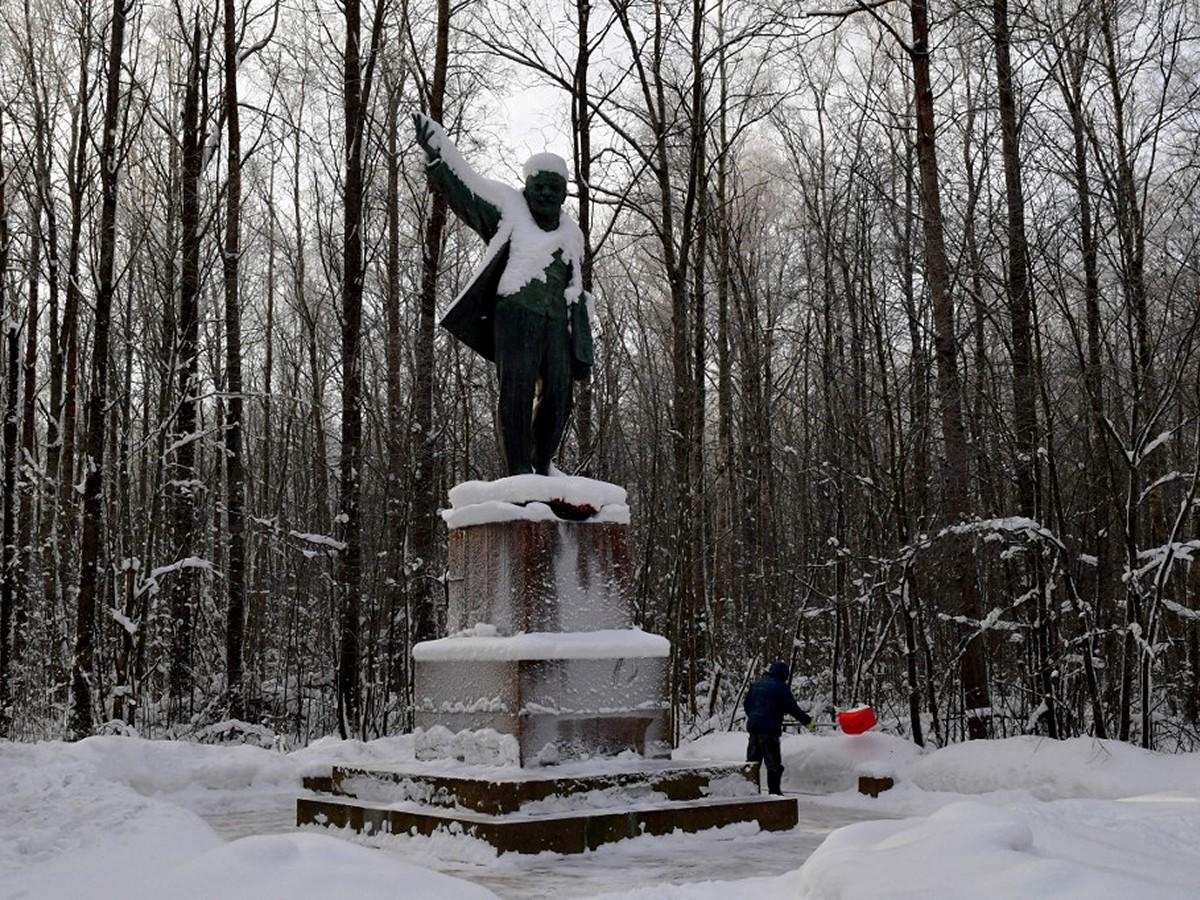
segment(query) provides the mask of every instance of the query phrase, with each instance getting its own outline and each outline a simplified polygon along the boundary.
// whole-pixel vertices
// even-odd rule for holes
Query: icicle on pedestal
[[[668,640],[632,627],[631,578],[626,491],[618,486],[583,478],[528,475],[461,484],[450,492],[451,507],[442,514],[449,529],[447,638],[421,643],[413,649],[418,759],[455,758],[483,763],[536,766],[568,760],[613,756],[629,750],[649,758],[669,756],[671,745],[667,692]]]

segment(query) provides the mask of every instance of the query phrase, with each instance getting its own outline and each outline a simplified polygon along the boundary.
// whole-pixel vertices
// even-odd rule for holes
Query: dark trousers
[[[778,795],[782,794],[781,785],[781,780],[783,769],[780,746],[780,735],[750,732],[747,753],[747,762],[760,762],[765,766],[767,774],[768,790],[770,794]]]
[[[504,307],[501,300],[495,312],[495,355],[499,386],[499,411],[502,451],[510,475],[537,473],[546,474],[565,430],[572,404],[571,351],[566,319],[551,318],[514,307]]]

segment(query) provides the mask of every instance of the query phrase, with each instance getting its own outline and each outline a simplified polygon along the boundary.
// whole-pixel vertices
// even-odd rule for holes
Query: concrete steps
[[[662,835],[678,830],[693,832],[752,820],[765,830],[788,830],[799,821],[796,799],[758,795],[758,765],[686,765],[670,764],[626,771],[581,773],[572,775],[460,776],[409,769],[371,770],[337,767],[328,778],[306,778],[305,786],[311,790],[329,789],[329,796],[300,798],[297,803],[297,824],[344,828],[371,835],[462,833],[484,840],[502,852],[536,853],[541,852],[576,853],[642,834]]]

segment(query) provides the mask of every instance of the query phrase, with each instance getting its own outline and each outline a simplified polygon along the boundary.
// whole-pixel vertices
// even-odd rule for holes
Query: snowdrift
[[[392,897],[400,884],[414,897],[477,900],[496,896],[484,888],[324,834],[259,835],[225,843],[197,813],[228,809],[251,809],[278,796],[294,797],[300,788],[301,775],[318,764],[326,771],[331,758],[354,763],[411,756],[411,737],[367,744],[327,740],[290,755],[250,746],[212,746],[180,741],[154,741],[123,737],[95,737],[76,743],[0,744],[0,898],[151,900],[224,897],[286,897],[298,900],[339,896]]]
[[[1155,794],[1194,796],[1200,789],[1200,753],[1163,754],[1115,741],[1080,738],[1058,741],[1032,736],[962,743],[927,752],[904,739],[879,731],[858,735],[783,735],[784,791],[827,793],[854,790],[859,775],[890,776],[924,791],[963,794],[982,794],[1000,791],[1025,791],[1039,799],[1096,798],[1116,799]],[[709,734],[674,751],[675,759],[735,761],[744,760],[748,736],[741,732]]]
[[[832,833],[799,870],[775,881],[762,896],[832,900],[836,898],[948,898],[969,895],[976,899],[1037,898],[1041,900],[1127,900],[1180,900],[1195,896],[1195,871],[1200,862],[1200,804],[1193,800],[1162,803],[1122,803],[1071,800],[1040,803],[1033,801],[1002,806],[975,801],[954,802],[925,818],[859,823]]]

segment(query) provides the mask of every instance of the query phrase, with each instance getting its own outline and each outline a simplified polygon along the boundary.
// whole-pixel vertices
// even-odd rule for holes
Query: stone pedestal
[[[414,647],[418,754],[423,758],[478,755],[480,744],[469,734],[494,731],[513,740],[495,742],[496,759],[474,761],[527,766],[634,751],[646,757],[668,756],[671,748],[667,686],[668,641],[633,628],[630,603],[631,571],[625,491],[611,484],[569,477],[518,476],[489,483],[467,483],[451,492],[452,507],[443,514],[449,528],[448,637]]]
[[[451,490],[452,508],[443,514],[449,528],[449,636],[414,647],[416,710],[415,760],[389,769],[334,769],[331,776],[306,779],[306,789],[323,792],[297,801],[297,824],[344,828],[370,835],[451,833],[473,835],[506,852],[581,852],[628,837],[705,829],[752,821],[765,830],[794,828],[799,812],[795,799],[759,795],[758,764],[669,762],[671,734],[667,688],[670,643],[632,627],[628,510],[623,489],[581,478],[521,476],[490,483],[468,483]]]
[[[485,622],[495,626],[499,634],[508,635],[523,632],[569,632],[629,628],[632,624],[628,600],[632,586],[627,524],[515,519],[448,529],[448,630],[451,635]]]

